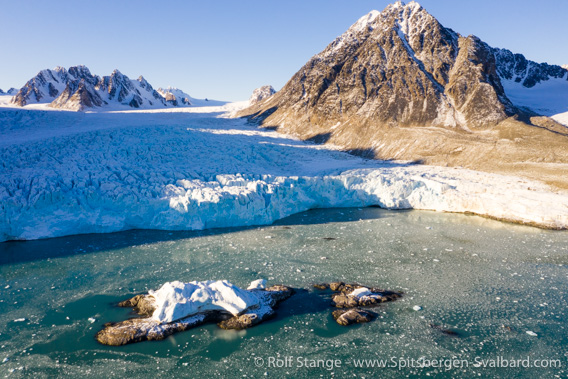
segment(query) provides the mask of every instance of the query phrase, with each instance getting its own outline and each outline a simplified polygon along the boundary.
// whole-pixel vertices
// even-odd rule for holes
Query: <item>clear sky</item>
[[[230,0],[202,1],[179,0],[154,1],[104,0],[91,1],[73,0],[0,0],[0,88],[20,87],[41,69],[84,64],[96,75],[109,75],[115,68],[134,79],[141,74],[155,87],[176,86],[194,97],[224,100],[243,100],[248,98],[253,89],[265,84],[271,84],[278,90],[312,56],[322,50],[360,17],[373,9],[381,10],[392,1],[380,0]],[[444,25],[464,35],[474,34],[491,45],[522,53],[529,59],[554,64],[568,64],[568,0],[421,0],[421,4]]]

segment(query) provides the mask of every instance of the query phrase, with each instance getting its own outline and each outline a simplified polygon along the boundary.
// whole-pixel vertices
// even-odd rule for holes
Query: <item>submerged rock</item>
[[[460,333],[456,331],[442,326],[437,324],[429,324],[429,326],[433,329],[434,329],[447,336],[454,337],[461,337],[461,335]]]
[[[366,323],[372,321],[376,318],[376,314],[372,312],[357,308],[352,309],[347,309],[349,310],[340,309],[333,311],[332,315],[336,322],[341,325],[346,326],[358,323]]]
[[[314,284],[313,287],[320,290],[325,290],[329,288],[329,284],[325,283],[320,283],[322,284]]]
[[[170,282],[165,284],[157,291],[151,291],[146,295],[139,295],[118,304],[123,307],[131,307],[144,318],[135,318],[116,323],[106,323],[104,329],[95,334],[97,341],[103,344],[117,346],[147,340],[161,340],[174,333],[189,329],[207,322],[218,322],[220,327],[224,329],[244,329],[255,325],[274,315],[276,305],[292,295],[293,291],[290,287],[282,286],[273,286],[265,289],[259,288],[264,282],[255,281],[251,284],[254,289],[244,290],[231,284],[227,281],[183,282]]]

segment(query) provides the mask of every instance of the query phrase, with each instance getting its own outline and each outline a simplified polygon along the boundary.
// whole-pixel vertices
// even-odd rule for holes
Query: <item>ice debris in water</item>
[[[413,305],[413,310],[415,311],[419,311],[423,308],[421,306],[415,305],[414,307]]]

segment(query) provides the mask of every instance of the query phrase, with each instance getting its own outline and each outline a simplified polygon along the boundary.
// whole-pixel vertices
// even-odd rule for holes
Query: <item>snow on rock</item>
[[[265,85],[254,90],[249,100],[250,105],[255,104],[271,96],[277,92],[274,89],[271,85]]]
[[[185,283],[177,281],[165,283],[158,291],[149,291],[149,295],[155,299],[155,304],[156,308],[152,316],[153,320],[160,323],[167,323],[175,321],[191,316],[211,311],[224,311],[235,316],[248,309],[261,306],[261,300],[251,292],[242,289],[232,284],[226,280],[220,281],[206,281],[200,282],[196,281]]]
[[[371,296],[372,294],[372,293],[368,288],[362,287],[352,291],[349,295],[354,297],[361,298],[367,296]]]
[[[313,208],[378,206],[394,209],[423,209],[453,212],[469,212],[517,222],[531,223],[554,228],[566,228],[568,224],[568,193],[554,192],[546,185],[517,178],[462,169],[365,160],[321,145],[308,144],[278,133],[247,126],[244,120],[220,118],[208,108],[186,108],[189,112],[172,113],[168,112],[81,113],[0,108],[0,168],[0,240],[27,240],[85,233],[113,232],[131,229],[192,230],[211,228],[269,224],[281,218]]]
[[[247,288],[247,290],[260,289],[265,289],[266,287],[266,280],[264,279],[259,279],[250,283],[250,284]]]

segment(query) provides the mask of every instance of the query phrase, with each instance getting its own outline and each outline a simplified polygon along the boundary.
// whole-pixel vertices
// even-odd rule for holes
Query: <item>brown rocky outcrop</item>
[[[374,11],[362,18],[321,52],[310,59],[276,94],[236,114],[254,123],[318,143],[330,143],[352,153],[378,159],[397,159],[439,165],[450,165],[506,174],[518,174],[568,188],[568,131],[546,129],[530,121],[539,111],[515,105],[507,95],[503,84],[505,80],[528,88],[547,80],[568,80],[568,71],[562,67],[529,61],[522,56],[503,49],[492,48],[475,36],[465,37],[442,25],[415,1],[405,5],[398,1],[381,12]],[[546,163],[560,164],[551,169]],[[537,161],[542,169],[535,168]]]
[[[332,315],[336,322],[341,325],[346,326],[359,323],[365,323],[373,321],[376,317],[375,313],[361,309],[355,308],[353,309],[347,309],[349,310],[340,309],[333,311]]]
[[[254,326],[275,315],[275,307],[282,301],[290,297],[294,292],[292,288],[280,285],[276,285],[265,289],[257,289],[251,290],[261,301],[257,308],[247,310],[242,314],[235,316],[219,311],[209,311],[196,314],[170,323],[160,323],[151,318],[155,309],[153,296],[149,295],[138,295],[117,304],[121,307],[130,307],[142,317],[130,319],[115,323],[107,323],[103,329],[97,333],[95,337],[98,342],[107,345],[118,346],[136,342],[164,339],[173,334],[210,322],[217,322],[222,329],[243,329]]]

